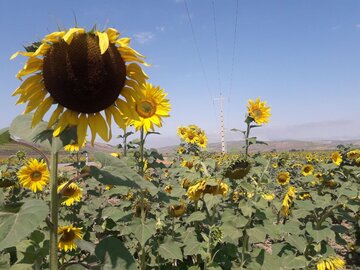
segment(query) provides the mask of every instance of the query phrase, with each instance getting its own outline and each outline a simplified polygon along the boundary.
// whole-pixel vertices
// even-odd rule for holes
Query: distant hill
[[[278,152],[291,150],[295,151],[324,151],[336,149],[337,145],[344,144],[352,144],[360,147],[360,140],[329,140],[309,141],[287,140],[282,140],[280,141],[267,141],[267,145],[252,145],[250,148],[250,152],[261,152],[278,151]],[[10,144],[0,145],[0,158],[6,158],[20,150],[25,151],[30,156],[35,156],[38,154],[27,147],[11,143]],[[89,142],[84,149],[88,152],[90,157],[96,152],[119,152],[123,151],[109,144],[95,142],[93,147]],[[244,141],[229,141],[227,144],[227,152],[237,152],[241,151],[244,144]],[[168,153],[170,154],[176,152],[178,145],[158,148],[159,152],[165,155]],[[221,152],[221,143],[209,143],[207,150],[213,152]],[[64,151],[60,151],[60,158],[68,155],[68,153]],[[43,151],[47,154],[51,154],[47,151]]]
[[[294,150],[301,151],[319,151],[334,150],[338,145],[343,144],[351,144],[356,145],[360,147],[360,139],[358,140],[330,140],[308,141],[291,140],[269,141],[265,142],[269,145],[252,145],[250,148],[250,152],[261,152],[278,151],[278,152]],[[244,145],[244,141],[229,141],[226,146],[228,152],[239,152]],[[221,152],[221,143],[213,143],[208,144],[207,151]],[[170,146],[168,147],[164,147],[157,149],[162,153],[172,153],[176,151],[178,146]]]

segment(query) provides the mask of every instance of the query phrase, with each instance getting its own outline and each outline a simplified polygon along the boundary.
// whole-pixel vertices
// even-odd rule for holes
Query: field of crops
[[[166,161],[156,150],[143,149],[137,141],[132,142],[125,157],[123,152],[110,154],[98,152],[94,155],[98,166],[86,166],[84,161],[74,162],[72,170],[59,171],[59,192],[61,204],[59,208],[59,259],[60,269],[167,269],[355,269],[359,262],[359,198],[360,150],[345,145],[332,152],[292,152],[245,155],[223,155],[202,150],[197,140],[190,142],[187,136],[192,132],[205,134],[196,125],[178,128],[182,141],[177,154]],[[2,192],[1,232],[0,237],[1,265],[15,269],[46,269],[49,265],[49,229],[48,206],[51,199],[48,181],[36,188],[20,180],[25,168],[35,168],[44,174],[46,166],[29,165],[25,152],[20,151],[0,167]]]

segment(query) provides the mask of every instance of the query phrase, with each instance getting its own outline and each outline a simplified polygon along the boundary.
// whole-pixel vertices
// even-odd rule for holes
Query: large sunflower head
[[[37,159],[30,159],[27,163],[26,165],[21,168],[20,169],[17,174],[20,184],[25,188],[31,189],[33,192],[42,191],[44,186],[48,184],[49,180],[49,171],[48,171],[46,163],[42,160],[38,161]]]
[[[61,193],[62,196],[64,196],[64,199],[62,203],[63,204],[67,205],[65,206],[70,206],[74,204],[75,202],[79,202],[81,200],[82,194],[82,189],[76,184],[72,182],[72,183],[65,182],[59,186],[58,189],[58,193]]]
[[[126,91],[125,95],[130,106],[132,111],[136,112],[138,118],[131,121],[131,124],[133,124],[136,130],[143,128],[146,134],[149,130],[154,130],[154,124],[159,127],[163,126],[162,125],[162,117],[169,117],[170,105],[169,100],[166,98],[167,94],[158,86],[156,87],[149,83],[145,83],[141,85],[136,87],[136,92],[132,91],[132,94],[128,93],[131,91]]]
[[[80,144],[84,141],[88,127],[90,127],[92,145],[97,134],[107,142],[111,137],[111,123],[112,117],[119,127],[125,128],[127,118],[138,117],[128,107],[126,102],[118,96],[124,95],[125,89],[132,89],[138,85],[142,85],[148,78],[139,64],[146,64],[143,60],[144,56],[129,47],[130,38],[119,38],[120,34],[116,29],[110,28],[104,31],[94,31],[86,32],[84,28],[72,28],[66,31],[54,32],[48,35],[39,43],[27,48],[27,52],[17,52],[11,58],[21,55],[29,58],[22,69],[17,73],[17,78],[21,79],[25,76],[28,76],[21,85],[12,95],[20,95],[17,104],[28,103],[24,113],[28,113],[35,110],[32,123],[32,127],[39,123],[52,106],[56,106],[49,120],[49,128],[55,125],[53,135],[57,136],[65,129],[70,126],[77,126],[77,136]]]
[[[62,226],[58,228],[58,234],[60,238],[58,242],[58,248],[59,250],[70,251],[77,248],[77,246],[75,242],[76,239],[82,239],[83,237],[82,231],[81,233],[82,228],[73,227],[72,223],[71,225],[66,226]]]
[[[254,101],[250,99],[247,106],[249,116],[258,124],[261,125],[269,122],[269,119],[271,115],[270,111],[270,107],[266,106],[266,101],[261,102],[259,97],[258,99],[257,97],[256,101]]]

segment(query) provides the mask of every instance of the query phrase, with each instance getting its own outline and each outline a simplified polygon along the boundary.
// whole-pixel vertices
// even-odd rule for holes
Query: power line
[[[207,90],[209,93],[211,98],[213,95],[210,88],[209,89],[209,85],[205,70],[200,52],[195,34],[194,28],[193,25],[190,14],[186,0],[184,0],[184,2],[188,17],[191,29],[193,39],[194,43],[197,53],[201,67]]]
[[[220,68],[219,54],[218,41],[217,33],[216,20],[215,8],[215,4],[214,0],[212,1],[213,13],[214,26],[215,38],[216,52],[217,66],[218,80],[220,95],[221,93],[221,85]]]
[[[233,83],[233,75],[235,59],[236,44],[237,30],[238,14],[238,10],[239,2],[240,1],[236,0],[236,14],[235,19],[234,36],[233,44],[232,59],[232,63],[230,75],[230,79],[229,96],[229,103],[231,100],[231,95]]]

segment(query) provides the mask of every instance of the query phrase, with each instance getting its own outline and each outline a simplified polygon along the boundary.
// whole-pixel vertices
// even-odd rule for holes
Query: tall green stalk
[[[57,191],[58,185],[57,173],[58,161],[58,152],[55,145],[55,141],[53,139],[52,146],[50,163],[50,190],[51,194],[50,209],[50,218],[51,222],[50,231],[50,270],[58,270],[58,236],[57,232],[58,228],[58,217],[59,203],[59,199]]]
[[[144,130],[142,127],[140,130],[140,159],[139,174],[142,176],[144,176],[144,145],[145,143]],[[143,244],[141,247],[140,267],[141,270],[145,270],[146,268],[146,258],[145,247]],[[144,202],[145,198],[144,193],[145,192],[141,191],[141,220],[142,224],[145,224],[145,209]]]
[[[245,121],[247,125],[247,129],[245,135],[245,156],[246,160],[248,157],[248,153],[249,147],[250,145],[249,140],[250,128],[251,130],[250,126],[251,120],[250,122],[248,117]]]

